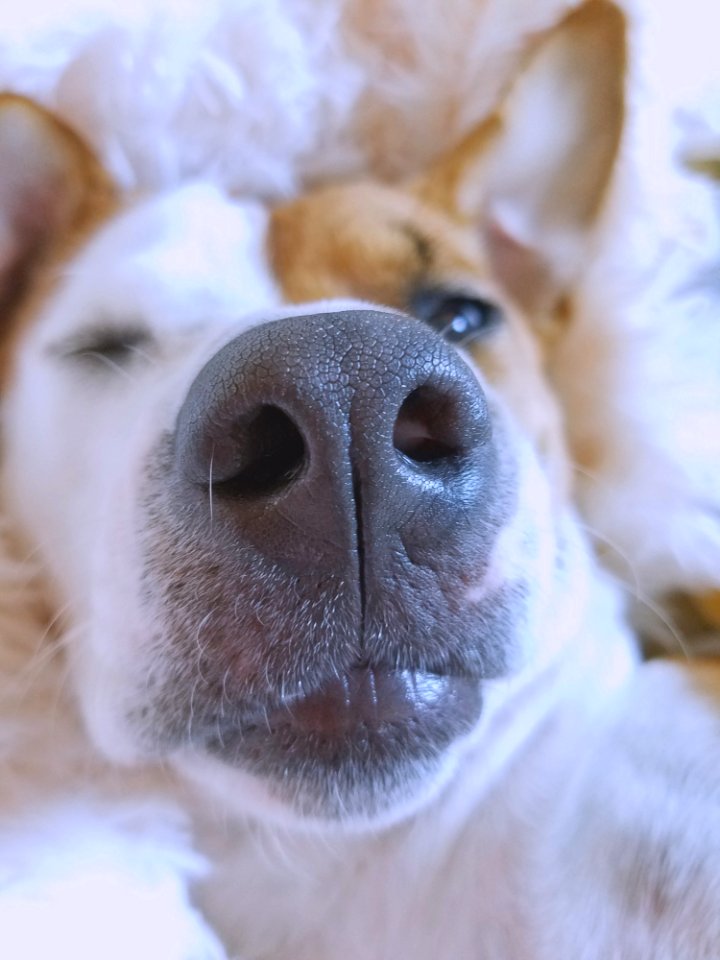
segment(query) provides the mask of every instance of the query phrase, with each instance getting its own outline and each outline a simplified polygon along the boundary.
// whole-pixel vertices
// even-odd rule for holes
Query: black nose
[[[506,641],[501,602],[478,602],[476,587],[483,579],[498,530],[507,517],[511,486],[505,458],[499,459],[486,399],[473,371],[452,348],[417,320],[391,312],[359,310],[285,318],[250,329],[223,347],[197,375],[180,410],[174,439],[175,460],[163,509],[172,511],[180,560],[173,561],[173,570],[198,570],[193,605],[203,604],[227,650],[242,650],[242,673],[261,671],[305,683],[307,677],[331,676],[362,663],[486,676],[498,671]]]
[[[494,462],[490,422],[483,392],[469,367],[431,331],[415,320],[391,313],[362,310],[287,318],[252,329],[226,345],[203,368],[192,385],[178,418],[176,447],[180,472],[193,483],[209,489],[214,506],[271,560],[299,571],[346,568],[349,553],[359,556],[361,565],[375,557],[382,569],[382,555],[401,549],[412,561],[437,566],[460,535],[491,484]]]

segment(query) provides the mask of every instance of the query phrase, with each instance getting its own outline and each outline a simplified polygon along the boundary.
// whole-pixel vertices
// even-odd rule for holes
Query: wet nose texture
[[[456,599],[447,585],[467,579],[469,565],[478,569],[495,507],[497,464],[486,400],[476,378],[466,364],[433,333],[414,319],[381,311],[363,310],[286,318],[257,327],[232,340],[211,359],[193,382],[178,417],[175,443],[177,469],[189,486],[209,497],[214,519],[281,569],[298,576],[334,574],[356,584],[364,625],[360,629],[364,657],[400,659],[401,647],[436,633]],[[392,627],[393,652],[383,646]]]

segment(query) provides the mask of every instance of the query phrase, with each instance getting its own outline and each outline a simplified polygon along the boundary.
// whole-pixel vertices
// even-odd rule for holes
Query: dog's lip
[[[344,736],[357,732],[359,728],[379,729],[387,725],[415,722],[428,715],[455,711],[478,698],[478,682],[470,678],[416,670],[403,670],[373,666],[358,666],[328,680],[310,693],[288,699],[280,706],[265,714],[261,724],[270,732],[281,727],[292,727],[297,733],[332,738]]]

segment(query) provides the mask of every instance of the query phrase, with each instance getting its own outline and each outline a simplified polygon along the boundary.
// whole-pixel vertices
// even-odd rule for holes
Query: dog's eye
[[[416,293],[411,297],[410,304],[411,312],[438,332],[449,342],[457,344],[465,344],[475,339],[482,337],[497,326],[502,318],[502,311],[494,304],[482,298],[439,289],[426,289]]]
[[[84,332],[62,345],[59,351],[62,356],[88,363],[93,363],[116,369],[123,367],[136,358],[147,358],[147,348],[151,343],[150,333],[141,328],[130,327],[126,328],[99,328]]]

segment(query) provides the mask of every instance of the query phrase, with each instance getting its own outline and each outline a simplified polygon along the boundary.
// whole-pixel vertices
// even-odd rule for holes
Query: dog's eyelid
[[[130,356],[134,354],[142,355],[143,350],[152,344],[153,339],[149,329],[136,324],[126,326],[102,325],[80,331],[50,346],[47,351],[53,356],[63,359],[78,359],[99,357],[111,355],[117,359],[122,353]]]

